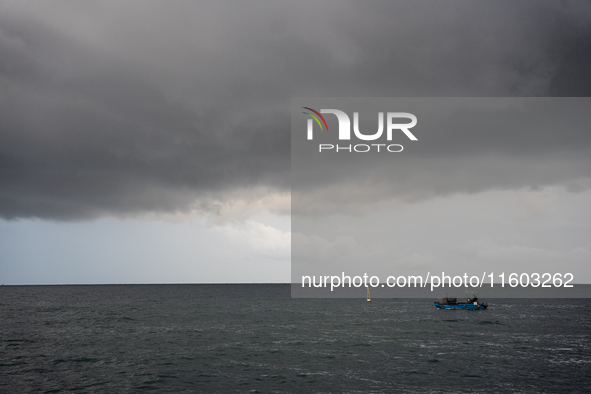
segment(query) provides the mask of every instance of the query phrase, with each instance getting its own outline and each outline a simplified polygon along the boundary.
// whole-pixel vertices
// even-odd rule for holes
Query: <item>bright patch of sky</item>
[[[262,213],[244,222],[229,222],[219,225],[208,224],[204,219],[195,219],[168,221],[155,220],[103,218],[95,221],[73,222],[55,222],[31,219],[10,221],[0,220],[0,284],[90,284],[113,283],[262,283],[289,282],[290,246],[290,216]]]

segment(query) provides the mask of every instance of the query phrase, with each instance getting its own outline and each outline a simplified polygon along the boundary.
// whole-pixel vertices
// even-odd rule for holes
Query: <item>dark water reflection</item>
[[[0,288],[0,392],[133,392],[137,391],[172,392],[456,392],[588,392],[591,385],[591,299],[523,299],[489,300],[490,308],[485,311],[437,311],[429,300],[375,299],[368,305],[361,294],[360,299],[290,299],[290,285],[121,285],[117,286],[4,286]]]

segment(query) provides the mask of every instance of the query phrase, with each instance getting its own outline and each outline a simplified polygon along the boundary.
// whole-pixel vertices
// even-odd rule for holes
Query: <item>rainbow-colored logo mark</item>
[[[328,127],[326,122],[323,116],[317,111],[311,108],[307,107],[301,107],[308,110],[312,112],[318,116],[318,117],[310,113],[306,112],[301,112],[312,117],[318,124],[321,128],[322,131],[323,129],[323,127],[318,118],[319,116],[320,118],[324,124],[328,132]]]

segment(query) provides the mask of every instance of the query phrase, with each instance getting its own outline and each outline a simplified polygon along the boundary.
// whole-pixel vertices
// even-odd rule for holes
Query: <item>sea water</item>
[[[516,393],[589,392],[591,385],[591,299],[485,299],[490,309],[482,311],[438,310],[429,299],[375,299],[367,304],[363,290],[358,299],[290,299],[290,285],[100,285],[92,286],[0,286],[0,393],[42,392],[199,392],[240,393],[327,392],[492,393]]]

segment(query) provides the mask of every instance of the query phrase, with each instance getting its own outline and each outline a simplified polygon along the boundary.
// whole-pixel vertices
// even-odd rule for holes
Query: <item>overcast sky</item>
[[[0,283],[280,282],[289,282],[290,194],[290,97],[518,96],[589,96],[591,92],[591,6],[588,2],[548,1],[525,2],[449,1],[368,2],[328,1],[319,2],[69,1],[0,1]],[[425,182],[408,183],[408,196],[423,193],[422,203],[436,204],[444,198],[492,198],[484,193],[547,193],[569,199],[581,209],[587,208],[589,181],[582,173],[587,167],[589,139],[583,132],[570,138],[578,170],[568,184],[560,171],[535,185],[525,182],[455,182],[442,193],[423,194]],[[458,157],[450,150],[444,156],[430,155],[423,159],[432,166],[445,166],[444,157]],[[461,157],[467,166],[482,165],[481,157]],[[545,166],[564,170],[559,156]],[[502,151],[512,160],[524,151]],[[403,201],[411,209],[419,202]]]
[[[498,283],[500,273],[572,273],[577,283],[591,281],[591,177],[591,132],[591,98],[499,98],[296,98],[292,105],[292,280],[297,283],[305,276],[377,275],[384,283],[388,276],[437,274],[481,276],[493,272]],[[377,128],[378,111],[408,111],[416,116],[418,122],[411,130],[417,141],[412,141],[395,129],[389,142],[385,135],[373,141],[362,141],[352,135],[350,140],[338,140],[339,126],[334,115],[325,113],[328,131],[316,127],[311,142],[306,135],[307,116],[301,113],[304,106],[315,108],[337,108],[351,115],[358,110],[359,128],[366,135],[373,134]],[[383,144],[379,154],[374,146],[368,153],[350,152],[343,148],[352,144],[362,151],[371,144]],[[402,144],[402,152],[389,153],[385,144]],[[319,152],[319,144],[340,146],[339,152],[326,148]]]

